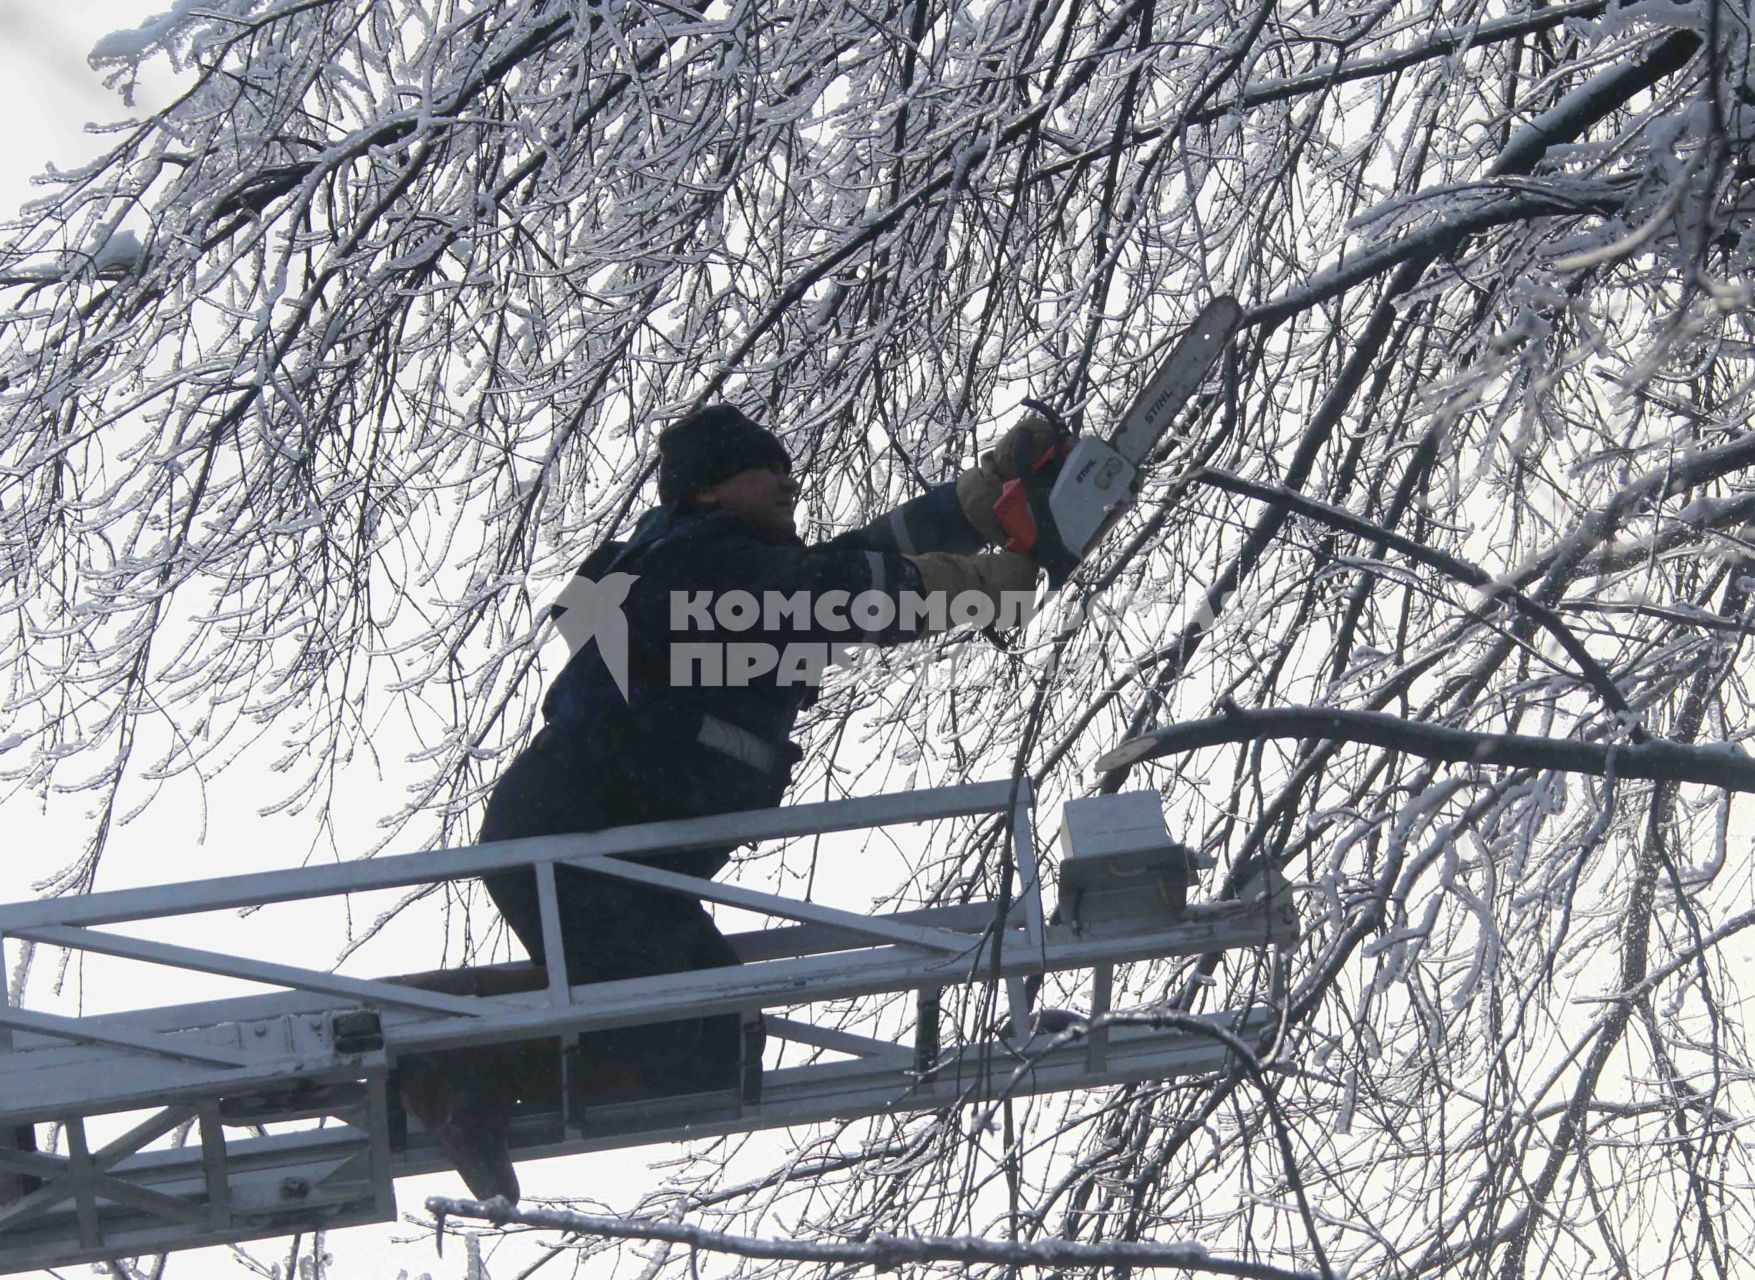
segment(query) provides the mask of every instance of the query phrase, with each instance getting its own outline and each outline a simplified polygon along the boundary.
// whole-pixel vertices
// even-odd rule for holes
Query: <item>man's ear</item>
[[[716,484],[696,489],[685,501],[685,506],[705,509],[715,507],[720,504],[720,486]]]

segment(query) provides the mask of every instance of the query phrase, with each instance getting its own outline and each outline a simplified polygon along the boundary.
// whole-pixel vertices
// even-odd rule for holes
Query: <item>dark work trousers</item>
[[[736,762],[694,746],[671,753],[664,762],[641,761],[637,752],[609,750],[544,729],[502,775],[491,796],[479,838],[483,843],[772,806],[778,802],[787,779],[757,773]],[[559,914],[569,981],[574,985],[726,966],[739,961],[699,900],[560,865],[556,868]],[[613,1096],[631,1092],[677,1092],[734,1086],[744,1045],[740,1015],[729,1015],[588,1033],[580,1038],[580,1067],[588,1095]],[[483,883],[506,921],[537,964],[546,963],[534,872],[521,870],[487,875]],[[707,878],[724,867],[729,847],[642,858],[668,870]]]

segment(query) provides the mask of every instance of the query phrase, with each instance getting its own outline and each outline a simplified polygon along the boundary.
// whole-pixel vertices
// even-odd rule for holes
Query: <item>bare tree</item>
[[[840,1237],[966,1235],[1092,1243],[1197,1239],[1240,1259],[1377,1276],[1734,1274],[1752,1229],[1738,961],[1749,884],[1728,789],[1615,772],[1615,750],[1662,738],[1709,760],[1735,749],[1749,711],[1749,436],[1752,88],[1746,6],[1689,5],[1003,0],[981,5],[773,0],[449,3],[223,0],[179,10],[99,49],[117,79],[158,51],[189,69],[190,89],[24,213],[0,256],[7,779],[21,789],[82,788],[98,801],[88,844],[44,889],[89,886],[130,780],[219,768],[254,740],[284,743],[282,795],[322,832],[335,779],[391,720],[420,735],[419,784],[382,839],[460,842],[498,759],[527,736],[541,683],[541,608],[581,555],[640,507],[656,426],[703,397],[728,396],[784,428],[816,519],[842,525],[950,472],[1025,387],[1100,425],[1203,296],[1230,290],[1254,306],[1222,382],[1160,461],[1141,506],[1013,653],[949,640],[963,686],[927,691],[901,666],[840,681],[818,706],[801,791],[1029,771],[1052,800],[1089,788],[1099,754],[1155,726],[1295,706],[1392,715],[1438,730],[1562,740],[1599,751],[1597,777],[1529,761],[1444,763],[1408,741],[1236,734],[1101,776],[1100,787],[1160,786],[1190,839],[1220,859],[1218,892],[1271,865],[1300,893],[1306,937],[1284,963],[1284,1019],[1260,1052],[1292,1136],[1290,1169],[1251,1078],[1235,1073],[1005,1107],[992,1134],[951,1113],[817,1133],[772,1174],[737,1181],[706,1154],[694,1189],[621,1210]],[[1240,1005],[1277,988],[1271,956],[1134,967],[1127,996],[1147,1016]],[[923,857],[901,900],[954,901],[1004,876],[1000,842],[978,833]],[[745,1264],[750,1276],[842,1266],[822,1256]],[[1294,1168],[1313,1208],[1314,1237],[1289,1190]]]

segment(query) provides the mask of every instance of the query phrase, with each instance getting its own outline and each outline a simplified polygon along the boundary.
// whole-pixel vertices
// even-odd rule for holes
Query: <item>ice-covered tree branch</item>
[[[1476,565],[1359,518],[1354,515],[1281,486],[1253,482],[1220,469],[1207,467],[1193,473],[1192,480],[1261,501],[1393,549],[1458,581],[1478,589],[1492,599],[1501,599],[1550,633],[1613,712],[1631,717],[1630,706],[1610,675],[1555,612]],[[1630,726],[1636,742],[1644,735],[1637,721]]]
[[[449,1219],[479,1219],[501,1227],[514,1225],[567,1232],[574,1235],[655,1241],[746,1258],[828,1263],[887,1272],[912,1264],[952,1263],[969,1266],[1068,1268],[1171,1268],[1188,1273],[1228,1276],[1246,1280],[1321,1280],[1319,1273],[1217,1256],[1195,1243],[1117,1242],[1099,1245],[1070,1240],[1005,1241],[976,1238],[877,1236],[857,1241],[814,1241],[753,1238],[668,1221],[629,1219],[554,1209],[522,1209],[506,1203],[432,1197],[425,1202],[441,1233]]]
[[[1276,738],[1318,739],[1369,744],[1431,760],[1520,769],[1550,769],[1594,775],[1688,783],[1746,793],[1755,791],[1755,759],[1730,744],[1690,744],[1652,739],[1617,746],[1516,734],[1499,734],[1410,721],[1381,713],[1318,707],[1232,708],[1213,718],[1166,726],[1119,746],[1096,762],[1101,770],[1220,745]]]

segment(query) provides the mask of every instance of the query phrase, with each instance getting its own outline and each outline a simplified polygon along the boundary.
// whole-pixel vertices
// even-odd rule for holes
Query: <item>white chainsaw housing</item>
[[[1078,440],[1063,463],[1049,494],[1049,509],[1067,551],[1080,558],[1125,505],[1133,500],[1137,469],[1105,441],[1086,435]]]

